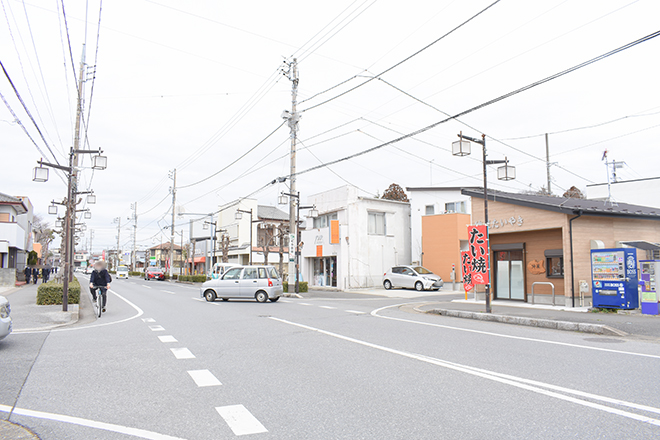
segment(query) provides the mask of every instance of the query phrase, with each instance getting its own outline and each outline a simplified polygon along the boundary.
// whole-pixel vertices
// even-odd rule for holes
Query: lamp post
[[[78,154],[95,154],[92,159],[93,169],[98,170],[104,170],[107,166],[107,157],[101,155],[103,150],[84,150],[71,147],[69,155],[69,164],[66,166],[45,162],[41,159],[38,161],[39,167],[35,167],[33,171],[33,181],[44,182],[48,180],[49,173],[48,167],[61,170],[67,172],[67,185],[66,212],[64,218],[64,233],[65,255],[63,281],[63,294],[62,311],[68,311],[68,292],[69,282],[73,276],[72,268],[73,264],[73,253],[75,245],[73,237],[73,231],[75,219],[75,197],[78,193],[76,192],[78,167],[73,164],[77,165],[77,160]]]
[[[253,250],[252,252],[253,233],[252,228],[253,230],[253,211],[252,209],[248,210],[244,210],[238,209],[237,210],[235,214],[235,218],[236,220],[240,220],[242,219],[242,215],[243,213],[250,214],[250,248],[249,261],[249,265],[253,265]]]
[[[208,221],[204,221],[203,225],[203,229],[208,229],[209,225],[213,226],[212,233],[212,243],[211,266],[211,270],[215,263],[216,248],[217,232],[227,232],[227,229],[217,229],[217,222],[215,221],[212,222]]]
[[[504,164],[502,167],[498,167],[497,171],[498,179],[507,181],[515,179],[515,167],[508,165],[508,159],[502,160],[487,160],[486,139],[486,135],[483,133],[481,139],[469,137],[464,135],[460,132],[458,141],[452,143],[452,154],[455,156],[465,156],[471,154],[471,149],[470,142],[479,143],[482,147],[482,156],[484,191],[484,221],[487,227],[489,222],[488,211],[487,174],[487,165]],[[491,257],[490,254],[490,243],[488,240],[488,264],[489,278],[488,282],[485,286],[486,313],[491,313],[490,282]]]
[[[300,220],[300,209],[310,209],[309,215],[314,218],[318,216],[318,211],[315,205],[307,206],[300,206],[300,193],[286,193],[282,192],[278,199],[278,204],[287,204],[286,197],[287,196],[295,200],[296,210],[296,227],[295,260],[295,294],[299,293],[300,258],[301,234],[299,226]],[[289,246],[290,250],[291,246]]]

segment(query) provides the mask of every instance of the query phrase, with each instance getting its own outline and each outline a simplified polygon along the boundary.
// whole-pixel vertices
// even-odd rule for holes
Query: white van
[[[231,263],[215,263],[212,269],[211,274],[211,279],[218,279],[222,277],[227,270],[234,267],[238,267],[239,265]]]
[[[123,266],[118,266],[116,273],[116,278],[119,279],[128,279],[129,270],[127,266],[125,266],[121,265]]]

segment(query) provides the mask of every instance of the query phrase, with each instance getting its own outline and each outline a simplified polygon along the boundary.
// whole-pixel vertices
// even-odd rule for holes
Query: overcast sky
[[[94,250],[115,247],[117,230],[112,218],[122,218],[121,247],[129,248],[131,204],[138,202],[138,247],[143,248],[161,242],[162,228],[171,222],[168,172],[177,168],[178,204],[188,213],[206,213],[257,190],[278,177],[289,174],[289,132],[286,124],[232,167],[199,184],[191,185],[217,172],[260,142],[282,123],[281,112],[291,107],[291,82],[279,70],[295,56],[299,62],[300,152],[297,157],[299,171],[367,149],[445,119],[445,112],[454,115],[660,30],[660,3],[656,0],[503,0],[435,44],[371,82],[334,100],[326,101],[403,61],[491,4],[491,0],[440,0],[230,1],[116,0],[102,2],[99,31],[99,1],[64,0],[65,22],[61,0],[0,0],[4,9],[0,27],[0,59],[58,161],[64,164],[73,139],[76,104],[76,76],[86,43],[85,117],[88,142],[84,148],[103,149],[108,158],[107,171],[82,170],[81,189],[92,188],[97,196],[84,241],[94,229]],[[569,74],[382,149],[298,177],[298,189],[303,197],[350,183],[371,195],[381,193],[393,182],[404,186],[481,186],[481,156],[453,157],[449,149],[459,131],[472,136],[487,135],[490,160],[508,157],[519,178],[510,182],[496,181],[494,168],[489,169],[489,186],[505,191],[537,190],[546,184],[545,133],[549,133],[553,192],[560,195],[573,184],[584,191],[588,184],[607,181],[603,153],[628,165],[617,173],[623,180],[658,176],[658,140],[660,133],[660,36]],[[0,193],[29,196],[37,211],[52,223],[55,217],[46,215],[48,203],[66,196],[66,186],[53,172],[48,183],[31,182],[31,172],[41,154],[3,103],[0,107]],[[5,76],[0,78],[0,92],[49,162],[54,160]],[[276,183],[253,195],[262,203],[275,205],[284,185]],[[188,228],[177,217],[176,231]]]

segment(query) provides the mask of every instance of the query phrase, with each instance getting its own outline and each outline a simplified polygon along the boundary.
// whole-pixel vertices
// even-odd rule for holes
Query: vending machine
[[[620,249],[595,249],[591,250],[593,306],[604,308],[635,309],[639,306],[638,279],[637,268],[636,248],[622,248]]]
[[[643,314],[655,315],[659,315],[658,293],[657,276],[660,275],[660,261],[656,260],[643,260],[639,262],[640,264],[640,278],[639,282],[641,289],[641,306]]]

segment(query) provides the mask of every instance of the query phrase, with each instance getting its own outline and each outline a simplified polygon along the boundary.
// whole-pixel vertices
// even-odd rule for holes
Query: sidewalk
[[[69,304],[67,313],[62,311],[62,305],[36,305],[37,287],[42,284],[40,280],[38,285],[32,284],[6,290],[0,294],[8,299],[11,307],[11,316],[13,323],[13,333],[18,333],[27,331],[46,330],[72,324],[77,322],[79,318],[79,306],[76,304]]]
[[[491,314],[485,314],[485,301],[479,301],[459,299],[451,301],[438,301],[426,303],[416,308],[417,311],[455,317],[499,322],[513,324],[598,334],[620,336],[632,335],[645,338],[660,339],[660,316],[642,315],[638,310],[622,311],[617,313],[591,312],[589,308],[573,308],[545,305],[532,305],[527,303],[500,301],[493,301]]]

